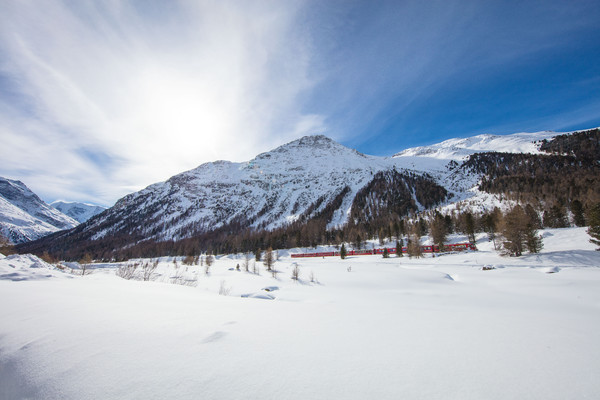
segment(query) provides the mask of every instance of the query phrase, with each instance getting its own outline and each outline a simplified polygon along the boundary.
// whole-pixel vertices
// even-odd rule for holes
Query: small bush
[[[139,263],[133,263],[131,264],[129,263],[125,265],[121,265],[116,272],[116,275],[124,279],[129,280],[133,278],[135,276]]]

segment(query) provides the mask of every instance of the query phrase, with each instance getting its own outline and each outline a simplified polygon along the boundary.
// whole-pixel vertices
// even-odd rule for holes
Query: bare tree
[[[13,246],[8,238],[9,237],[3,236],[5,235],[0,234],[0,253],[1,253],[6,256],[9,255],[14,254],[15,251]]]
[[[221,279],[219,291],[219,295],[228,296],[231,290],[231,287],[227,287],[226,285],[226,281]]]
[[[526,233],[528,221],[528,218],[524,210],[520,205],[516,205],[504,215],[502,233],[504,238],[503,245],[507,254],[509,255],[518,257],[522,255],[526,242]]]
[[[251,257],[249,252],[246,252],[244,256],[244,260],[242,265],[243,265],[245,271],[248,272],[249,272],[249,264]]]
[[[86,273],[89,273],[88,269],[93,260],[92,259],[91,255],[89,253],[85,253],[83,257],[80,261],[79,263],[81,267],[81,275],[86,275]]]
[[[293,263],[292,275],[292,279],[297,281],[299,280],[300,270],[299,266],[297,263]]]
[[[116,272],[116,275],[124,279],[129,280],[133,278],[139,265],[139,263],[135,262],[137,263],[128,263],[124,265],[121,265]]]
[[[273,270],[273,266],[275,262],[272,248],[268,247],[270,248],[265,252],[264,258],[264,262],[263,262],[268,271],[272,271]]]
[[[430,233],[433,243],[439,247],[440,251],[443,251],[444,245],[447,235],[446,222],[443,216],[437,211],[436,214],[430,224]]]
[[[146,262],[143,267],[143,280],[148,282],[151,278],[159,263],[158,259],[153,261],[151,262]]]
[[[420,240],[419,228],[416,223],[412,228],[409,240],[407,246],[407,252],[410,257],[414,257],[418,258],[422,257],[422,252]]]

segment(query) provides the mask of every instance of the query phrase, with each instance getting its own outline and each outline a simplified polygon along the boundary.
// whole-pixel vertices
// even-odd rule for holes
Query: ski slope
[[[185,266],[163,257],[151,282],[122,279],[114,275],[118,264],[99,264],[91,275],[81,276],[62,271],[31,256],[10,256],[0,260],[0,399],[347,399],[566,399],[600,398],[600,346],[596,337],[600,327],[600,252],[594,251],[583,228],[543,230],[544,248],[541,254],[514,258],[500,257],[483,235],[478,238],[479,251],[415,259],[372,256],[292,260],[285,250],[274,267],[280,272],[275,278],[260,264],[260,275],[244,272],[242,255],[220,256],[206,274],[204,266]],[[294,261],[299,263],[300,282],[290,279]],[[171,284],[177,280],[194,286]]]

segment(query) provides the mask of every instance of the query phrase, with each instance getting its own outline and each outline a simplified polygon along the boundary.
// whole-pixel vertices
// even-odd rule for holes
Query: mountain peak
[[[273,150],[258,155],[254,160],[258,160],[275,157],[278,158],[282,156],[289,157],[310,157],[312,158],[327,157],[334,155],[351,155],[366,158],[365,155],[353,149],[347,147],[324,135],[308,135],[300,138],[278,147]]]

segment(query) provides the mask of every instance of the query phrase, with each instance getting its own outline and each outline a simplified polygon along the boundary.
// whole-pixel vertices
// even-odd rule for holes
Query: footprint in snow
[[[210,343],[218,341],[224,338],[227,334],[226,332],[218,331],[216,331],[202,340],[202,343]]]

